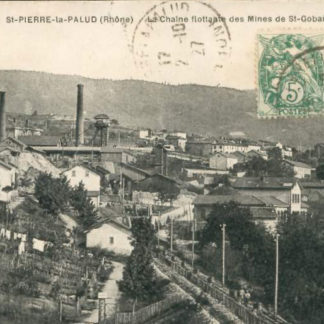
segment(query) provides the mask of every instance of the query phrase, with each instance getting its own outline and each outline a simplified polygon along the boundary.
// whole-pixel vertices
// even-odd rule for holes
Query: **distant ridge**
[[[74,114],[76,102],[76,86],[79,82],[84,84],[84,104],[87,118],[99,113],[105,113],[114,118],[119,120],[121,124],[133,127],[149,127],[155,129],[163,128],[184,130],[190,133],[208,134],[218,136],[242,132],[252,138],[278,141],[295,146],[313,145],[318,142],[324,142],[324,117],[304,119],[258,120],[256,116],[256,93],[252,90],[239,90],[227,88],[196,85],[168,85],[144,81],[134,80],[115,81],[104,79],[93,79],[80,76],[60,75],[41,72],[19,71],[9,71],[1,70],[0,75],[0,88],[7,92],[6,100],[8,112],[25,112],[30,113],[36,110],[40,113]]]

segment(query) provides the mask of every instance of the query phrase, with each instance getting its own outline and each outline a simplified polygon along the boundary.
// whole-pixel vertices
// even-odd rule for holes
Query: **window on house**
[[[292,197],[292,202],[295,203],[299,203],[300,201],[300,195],[298,194],[293,194]]]
[[[114,237],[110,237],[109,240],[110,244],[114,244]]]
[[[72,172],[72,177],[75,177],[76,175],[76,171],[74,169]]]

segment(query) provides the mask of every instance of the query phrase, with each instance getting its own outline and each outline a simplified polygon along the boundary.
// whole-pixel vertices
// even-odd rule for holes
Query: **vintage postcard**
[[[324,3],[320,1],[253,0],[208,0],[158,1],[0,1],[0,324],[98,323],[103,324],[191,324],[216,323],[277,324],[324,324]]]

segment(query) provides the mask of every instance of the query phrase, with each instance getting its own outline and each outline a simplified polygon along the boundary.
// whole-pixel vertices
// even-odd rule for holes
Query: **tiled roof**
[[[285,162],[291,165],[298,167],[310,169],[313,169],[313,167],[311,167],[311,166],[307,164],[302,162],[296,161],[285,160]]]
[[[265,197],[258,197],[258,199],[262,201],[268,206],[280,207],[285,208],[289,207],[289,205],[288,203],[281,200],[273,196],[269,196]]]
[[[239,205],[250,206],[267,206],[264,202],[257,198],[251,195],[243,195],[236,194],[232,195],[200,195],[195,199],[193,203],[196,205],[206,205],[221,204],[225,204],[230,202],[233,201],[239,204]]]
[[[310,182],[306,181],[307,182],[302,181],[301,183],[302,187],[306,189],[311,188],[324,188],[324,181],[315,182],[315,181]]]
[[[292,188],[295,182],[295,180],[291,178],[287,178],[265,177],[261,178],[259,177],[244,177],[240,178],[236,178],[231,180],[232,184],[232,187],[236,189],[266,189],[271,190],[269,189],[287,190]]]

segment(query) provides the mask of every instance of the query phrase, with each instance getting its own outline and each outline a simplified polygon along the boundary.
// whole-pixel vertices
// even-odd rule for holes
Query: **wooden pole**
[[[225,285],[225,242],[226,228],[226,224],[223,224],[222,227],[222,282],[223,288]]]
[[[163,148],[162,146],[161,153],[161,174],[164,175],[164,168],[163,153]]]
[[[196,225],[195,220],[194,218],[192,221],[192,269],[194,269],[194,261],[195,245],[195,229]]]
[[[274,304],[274,314],[275,318],[277,317],[278,309],[278,282],[279,276],[278,278],[279,272],[278,274],[279,268],[279,234],[276,234],[276,253],[275,272],[275,285]]]
[[[172,254],[173,252],[173,219],[171,216],[171,226],[170,241],[170,250]]]
[[[160,241],[159,237],[160,225],[160,211],[159,213],[159,218],[157,224],[158,222],[158,231],[157,235],[158,241],[158,248],[160,252]]]

